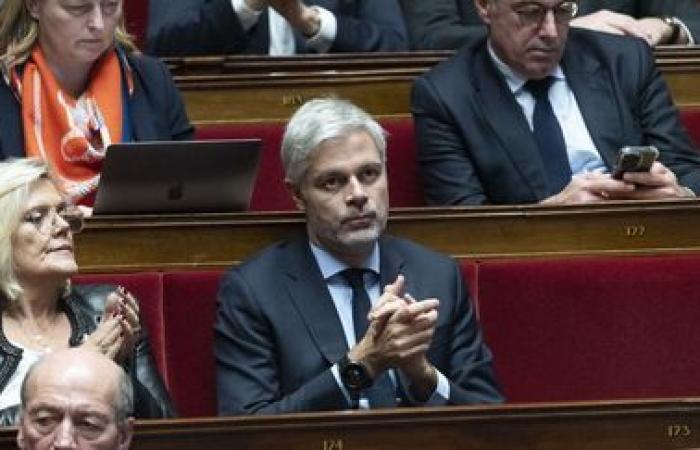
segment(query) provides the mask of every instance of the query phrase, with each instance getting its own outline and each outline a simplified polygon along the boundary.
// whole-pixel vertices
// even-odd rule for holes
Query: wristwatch
[[[682,28],[682,22],[676,17],[667,16],[662,18],[664,23],[671,27],[672,31],[671,35],[666,43],[671,45],[676,44],[680,36]]]
[[[357,398],[361,390],[368,388],[373,385],[373,380],[367,368],[362,362],[350,360],[346,354],[342,359],[338,361],[338,366],[340,377],[342,382],[353,398]]]

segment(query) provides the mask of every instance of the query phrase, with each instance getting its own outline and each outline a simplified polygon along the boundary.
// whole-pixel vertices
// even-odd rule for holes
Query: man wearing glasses
[[[696,0],[586,0],[581,2],[577,17],[571,23],[571,27],[581,27],[615,34],[634,36],[644,39],[653,47],[660,45],[693,45],[700,36],[700,3]],[[413,48],[420,50],[455,49],[462,46],[470,37],[483,35],[484,27],[475,9],[473,0],[400,0]]]
[[[422,169],[427,201],[436,204],[533,203],[560,204],[599,202],[612,199],[657,199],[690,197],[700,190],[700,160],[682,126],[663,79],[655,66],[651,49],[644,40],[569,27],[578,10],[578,1],[475,0],[474,5],[488,29],[487,37],[473,39],[453,57],[416,80],[412,95],[412,107],[419,144],[418,158]],[[649,172],[625,173],[620,180],[609,175],[615,166],[619,149],[626,146],[655,146],[661,154]]]

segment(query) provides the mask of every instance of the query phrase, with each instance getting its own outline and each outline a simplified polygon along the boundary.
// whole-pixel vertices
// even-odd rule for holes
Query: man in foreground
[[[38,361],[29,371],[22,385],[21,401],[22,409],[17,438],[19,448],[27,450],[62,449],[97,450],[124,450],[129,448],[133,432],[133,394],[130,380],[127,375],[116,363],[99,353],[88,349],[74,348],[48,354]]]
[[[485,345],[457,263],[416,244],[384,234],[388,211],[384,131],[370,116],[348,102],[332,99],[310,101],[298,110],[287,127],[281,148],[287,188],[306,217],[306,233],[291,240],[275,244],[227,273],[220,288],[218,316],[215,328],[215,353],[217,364],[218,409],[220,414],[269,414],[319,410],[393,407],[407,405],[460,404],[495,402],[503,400],[494,382],[490,352]]]

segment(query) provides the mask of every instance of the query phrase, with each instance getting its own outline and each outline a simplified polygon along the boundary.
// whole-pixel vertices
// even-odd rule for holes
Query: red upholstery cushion
[[[700,108],[683,108],[680,112],[682,121],[688,131],[696,146],[696,148],[700,149]]]
[[[167,306],[164,310],[165,352],[170,384],[170,393],[178,408],[179,414],[185,417],[216,415],[216,402],[215,367],[213,353],[213,329],[216,307],[216,296],[222,272],[181,272],[167,273],[163,275],[163,288],[164,296],[167,300]]]
[[[204,139],[258,138],[262,140],[262,152],[258,175],[253,191],[250,209],[254,211],[279,211],[294,210],[295,206],[287,192],[283,183],[284,173],[279,154],[282,136],[285,123],[273,122],[271,123],[235,124],[197,127],[197,139]]]
[[[251,200],[251,211],[295,210],[295,206],[283,185],[284,173],[279,154],[285,122],[266,122],[264,123],[215,125],[201,126],[197,129],[197,139],[261,138],[263,145],[262,156],[258,175]],[[387,151],[390,203],[392,207],[420,206],[424,204],[421,185],[416,161],[412,119],[408,118],[386,120],[382,124],[389,134]]]
[[[132,0],[123,2],[124,15],[126,24],[127,31],[135,36],[137,46],[142,49],[145,42],[148,20],[148,14],[149,4],[148,0]]]
[[[412,207],[425,205],[421,180],[416,157],[416,145],[413,122],[411,117],[395,119],[386,119],[381,122],[388,134],[387,141],[387,168],[389,183],[390,203],[391,207]]]
[[[146,272],[130,274],[86,274],[73,277],[73,282],[77,284],[85,284],[89,283],[122,285],[138,299],[140,307],[142,321],[148,329],[152,354],[167,386],[168,382],[165,362],[163,326],[163,305],[162,274],[155,272]]]
[[[512,402],[691,396],[700,395],[697,375],[700,371],[700,334],[697,330],[700,256],[665,256],[657,257],[577,258],[565,260],[483,262],[479,267],[479,304],[486,340],[494,352],[496,371],[508,400]]]

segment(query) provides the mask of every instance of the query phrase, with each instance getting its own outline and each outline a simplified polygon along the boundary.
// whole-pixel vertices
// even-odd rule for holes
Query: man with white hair
[[[25,450],[64,449],[93,450],[125,450],[129,448],[133,432],[133,394],[130,379],[120,366],[110,359],[95,351],[82,348],[71,348],[46,355],[31,367],[22,385],[21,398],[22,409],[17,438],[19,448]]]
[[[221,285],[215,339],[219,414],[267,414],[319,410],[497,402],[502,400],[492,373],[490,352],[483,341],[459,266],[453,260],[411,242],[386,235],[388,194],[385,158],[386,144],[383,130],[368,114],[344,100],[312,100],[300,108],[289,122],[282,143],[282,158],[289,192],[306,217],[306,234],[274,245],[228,272]]]

